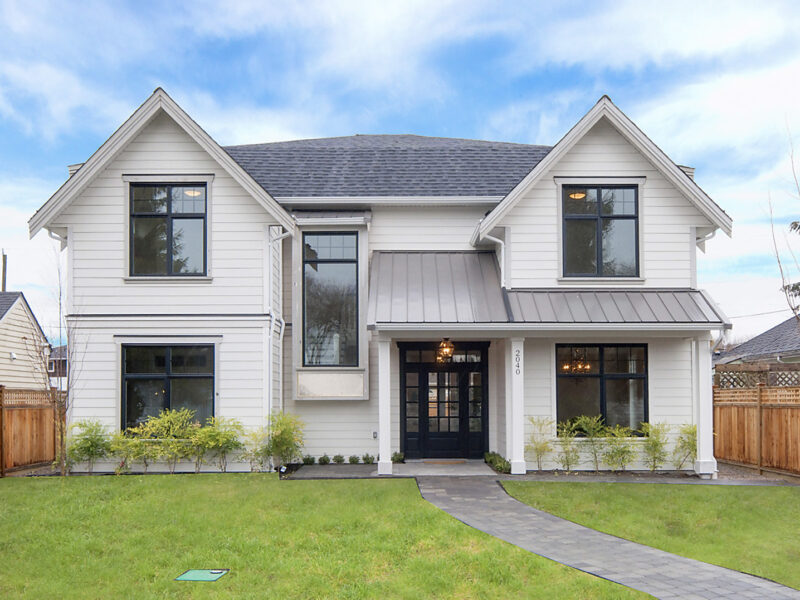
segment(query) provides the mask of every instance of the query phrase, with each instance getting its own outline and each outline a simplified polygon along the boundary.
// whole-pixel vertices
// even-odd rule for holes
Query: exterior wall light
[[[443,363],[448,362],[452,359],[454,352],[454,344],[447,338],[443,338],[437,349],[436,356],[437,362]]]

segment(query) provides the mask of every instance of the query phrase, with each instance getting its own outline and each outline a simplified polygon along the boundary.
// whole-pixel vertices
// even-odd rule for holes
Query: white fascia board
[[[552,167],[603,117],[607,118],[627,140],[655,165],[658,170],[680,191],[691,200],[710,221],[730,236],[732,231],[732,220],[707,194],[637,127],[607,96],[603,96],[589,112],[581,118],[536,166],[506,196],[480,224],[473,236],[473,245],[494,228],[498,223],[531,187]]]
[[[379,331],[452,331],[498,332],[509,331],[565,332],[574,331],[599,331],[604,332],[615,331],[638,332],[646,333],[650,331],[682,331],[693,332],[725,329],[727,325],[723,323],[518,323],[380,323],[368,325],[368,329]]]
[[[158,88],[92,155],[75,174],[69,178],[29,220],[29,233],[31,238],[51,222],[78,195],[85,189],[120,151],[162,110],[169,116],[251,195],[289,232],[294,232],[294,224],[289,214],[237,163],[162,89]]]
[[[345,197],[331,196],[308,197],[276,196],[276,200],[282,204],[294,206],[327,206],[334,205],[349,206],[353,205],[394,206],[463,206],[467,205],[486,206],[496,205],[502,200],[503,196],[349,196]]]

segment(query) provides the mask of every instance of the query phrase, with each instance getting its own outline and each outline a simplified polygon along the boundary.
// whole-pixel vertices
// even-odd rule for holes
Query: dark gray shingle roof
[[[3,318],[8,311],[11,307],[22,294],[19,292],[0,292],[0,319]]]
[[[767,358],[777,355],[800,354],[800,322],[793,316],[787,320],[759,335],[720,355],[716,361],[718,363],[726,363],[742,359],[747,360],[752,360],[760,358]]]
[[[552,148],[545,146],[411,135],[356,135],[344,137],[314,139],[224,147],[226,151],[265,189],[274,197],[356,196],[505,196]]]

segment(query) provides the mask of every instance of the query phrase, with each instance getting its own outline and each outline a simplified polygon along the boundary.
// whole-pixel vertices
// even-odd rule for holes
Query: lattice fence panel
[[[800,386],[800,371],[771,371],[768,375],[768,386],[787,387]]]
[[[715,382],[718,387],[723,388],[749,388],[754,387],[759,384],[767,384],[767,373],[763,371],[748,372],[736,371],[725,371],[717,370],[715,377]]]

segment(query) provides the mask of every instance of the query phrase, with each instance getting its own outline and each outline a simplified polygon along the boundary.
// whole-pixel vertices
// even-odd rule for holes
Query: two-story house
[[[716,470],[712,439],[711,339],[713,331],[730,326],[722,313],[696,284],[696,251],[719,229],[730,235],[732,219],[696,185],[691,168],[677,166],[605,96],[554,147],[405,135],[369,135],[221,147],[159,88],[85,163],[70,168],[70,177],[30,220],[31,236],[44,229],[62,240],[69,256],[68,319],[76,347],[85,348],[74,360],[71,419],[98,418],[115,429],[132,425],[166,407],[191,407],[201,419],[211,415],[237,418],[248,427],[264,426],[273,410],[297,413],[306,423],[306,453],[379,454],[379,474],[392,473],[391,454],[400,450],[408,458],[478,457],[490,449],[509,458],[513,473],[523,473],[530,416],[562,421],[584,413],[636,429],[643,421],[698,425],[697,473],[710,477]]]

